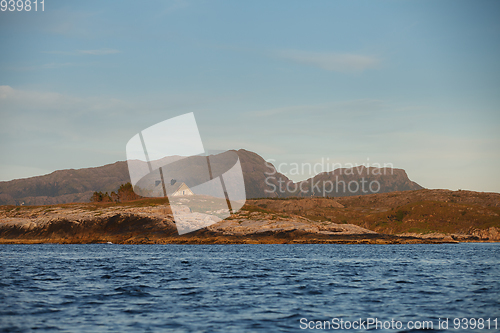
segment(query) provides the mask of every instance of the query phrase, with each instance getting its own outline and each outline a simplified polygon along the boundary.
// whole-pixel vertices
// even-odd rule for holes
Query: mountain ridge
[[[380,182],[379,194],[394,191],[416,190],[424,188],[410,180],[404,169],[388,168],[367,168],[363,166],[358,166],[354,168],[342,168],[329,172],[321,173],[304,181],[294,182],[284,175],[277,171],[273,164],[265,161],[259,154],[243,149],[235,151],[240,160],[245,182],[245,187],[247,198],[283,197],[298,196],[317,196],[315,184],[319,181],[324,183],[323,189],[332,183],[342,185],[342,181],[348,186],[358,182],[362,185],[364,177],[369,182]],[[58,170],[46,175],[0,182],[0,205],[41,205],[77,202],[88,202],[94,191],[110,192],[116,191],[121,184],[130,182],[127,161],[117,161],[117,162],[98,167]],[[355,191],[349,191],[352,187],[343,191],[332,191],[328,193],[324,191],[322,196],[346,196],[366,194],[361,187]],[[291,188],[297,186],[305,191],[295,192],[281,189],[284,184]],[[374,170],[391,170],[391,175],[380,175],[374,174]],[[353,174],[347,174],[349,169],[355,169]],[[368,193],[376,193],[372,191]]]

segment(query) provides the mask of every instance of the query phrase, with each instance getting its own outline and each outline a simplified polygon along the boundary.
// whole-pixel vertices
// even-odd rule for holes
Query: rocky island
[[[191,233],[179,236],[167,198],[143,199],[120,203],[79,203],[37,206],[0,206],[0,243],[7,244],[32,243],[74,243],[169,244],[219,244],[304,243],[381,244],[421,243],[500,242],[500,194],[465,191],[433,190],[423,190],[395,192],[336,198],[325,198],[319,197],[274,199],[270,198],[248,200],[242,209],[225,220]]]

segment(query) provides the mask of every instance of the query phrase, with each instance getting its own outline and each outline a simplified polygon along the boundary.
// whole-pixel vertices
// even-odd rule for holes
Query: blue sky
[[[248,149],[285,166],[294,163],[317,163],[323,159],[342,164],[390,163],[406,170],[410,178],[425,187],[500,192],[500,133],[500,1],[147,1],[45,1],[45,12],[0,12],[0,181],[45,174],[60,169],[98,166],[126,159],[125,144],[137,132],[158,122],[193,111],[206,149]],[[309,175],[291,175],[294,180],[306,179]]]

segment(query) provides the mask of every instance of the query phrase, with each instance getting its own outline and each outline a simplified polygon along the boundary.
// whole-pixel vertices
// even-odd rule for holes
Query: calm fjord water
[[[7,332],[27,331],[114,332],[162,331],[251,332],[301,331],[301,321],[330,321],[334,318],[350,321],[371,318],[382,320],[399,320],[405,324],[409,321],[432,320],[436,332],[439,318],[450,318],[449,327],[453,332],[453,318],[500,318],[500,244],[470,244],[417,245],[129,245],[0,245],[0,330]]]

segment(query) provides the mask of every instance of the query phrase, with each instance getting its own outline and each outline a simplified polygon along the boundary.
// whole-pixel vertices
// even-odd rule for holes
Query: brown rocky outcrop
[[[497,241],[496,242],[500,241],[500,228],[496,227],[490,227],[490,228],[482,230],[476,229],[471,232],[472,236],[476,236],[481,240]]]

